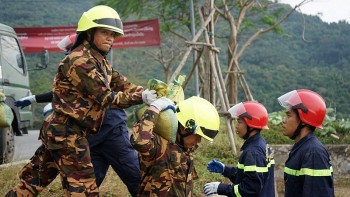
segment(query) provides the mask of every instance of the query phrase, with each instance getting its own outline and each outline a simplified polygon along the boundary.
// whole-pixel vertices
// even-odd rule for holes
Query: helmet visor
[[[104,25],[114,27],[119,29],[123,29],[123,25],[121,21],[121,20],[114,18],[102,18],[100,19],[96,19],[92,21],[96,23],[97,24]],[[113,29],[110,30],[114,31]]]
[[[211,140],[215,138],[218,133],[218,130],[213,130],[207,129],[204,127],[200,127],[202,133],[206,136],[211,139]]]
[[[251,115],[249,115],[243,103],[241,102],[237,104],[232,107],[228,110],[231,115],[232,118],[240,118],[247,117],[248,119],[252,119]]]
[[[218,130],[214,130],[208,129],[202,126],[199,126],[197,125],[195,120],[191,119],[189,120],[187,120],[185,126],[184,126],[188,134],[195,134],[199,135],[204,138],[210,141],[214,141],[213,140],[216,136],[218,134]]]
[[[305,113],[309,112],[308,111],[307,107],[303,104],[301,99],[297,91],[295,90],[292,91],[287,93],[279,97],[278,100],[281,106],[287,109],[300,109]]]
[[[297,105],[302,103],[302,102],[296,90],[293,90],[279,97],[278,100],[281,106],[287,109],[291,108]]]

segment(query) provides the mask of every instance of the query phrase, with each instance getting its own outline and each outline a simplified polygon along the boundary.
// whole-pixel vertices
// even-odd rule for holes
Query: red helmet
[[[288,109],[297,109],[300,119],[305,123],[318,128],[322,129],[322,123],[325,117],[326,113],[326,106],[325,102],[321,96],[315,92],[309,90],[303,89],[298,90],[294,90],[283,95],[278,98],[278,100],[281,106]]]
[[[268,114],[266,108],[261,104],[257,102],[253,101],[245,101],[247,102],[242,102],[235,105],[228,110],[231,115],[231,117],[234,117],[243,118],[247,125],[252,128],[263,129],[269,129],[267,125],[268,123]]]

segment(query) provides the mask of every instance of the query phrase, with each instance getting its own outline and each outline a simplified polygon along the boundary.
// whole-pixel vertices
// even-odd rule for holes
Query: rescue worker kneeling
[[[194,165],[194,159],[192,153],[196,149],[202,138],[212,142],[217,133],[220,125],[218,112],[212,104],[203,98],[194,96],[179,102],[176,106],[171,100],[166,98],[160,98],[152,102],[149,107],[144,113],[142,117],[133,127],[133,133],[131,137],[131,143],[139,154],[141,175],[142,179],[139,189],[138,196],[175,196],[179,197],[192,196],[193,186],[193,180],[197,178],[197,174]],[[178,121],[178,126],[175,143],[162,137],[153,130],[161,111],[169,109],[167,108],[173,108],[176,117]]]

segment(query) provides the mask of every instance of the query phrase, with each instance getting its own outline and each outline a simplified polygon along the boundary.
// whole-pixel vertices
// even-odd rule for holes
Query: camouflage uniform
[[[150,110],[146,110],[142,118],[133,128],[133,133],[131,139],[132,146],[139,152],[141,175],[142,179],[138,194],[138,196],[174,196],[179,197],[192,196],[193,184],[193,180],[198,178],[194,165],[194,160],[192,154],[192,150],[185,150],[177,144],[169,141],[155,133],[152,132],[159,115],[158,113]]]
[[[41,139],[43,144],[38,149],[32,158],[30,163],[25,166],[20,173],[21,183],[16,186],[13,191],[10,191],[6,196],[14,196],[14,190],[18,196],[35,196],[54,180],[58,173],[60,174],[65,196],[98,196],[98,189],[96,185],[93,167],[91,162],[89,145],[86,136],[99,130],[106,108],[126,108],[132,105],[142,103],[141,92],[144,90],[127,81],[126,77],[113,70],[106,58],[90,47],[89,43],[85,41],[69,55],[64,58],[60,64],[53,85],[53,104],[54,112],[46,118],[40,131],[39,139]]]

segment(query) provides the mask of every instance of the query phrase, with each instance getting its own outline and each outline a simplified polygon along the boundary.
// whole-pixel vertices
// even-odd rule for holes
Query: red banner
[[[43,50],[47,50],[51,52],[59,52],[63,51],[57,47],[57,43],[62,40],[65,36],[69,35],[74,34],[76,30],[76,26],[60,26],[58,27],[22,27],[14,28],[25,53],[29,53],[42,52]],[[160,38],[159,23],[158,19],[153,19],[151,20],[140,21],[130,22],[126,22],[123,24],[124,28],[124,36],[118,38],[114,41],[113,48],[130,48],[152,46],[160,46]]]

